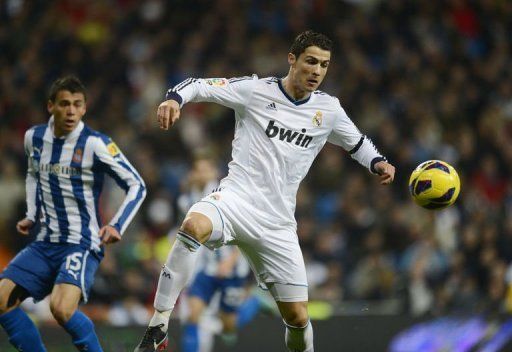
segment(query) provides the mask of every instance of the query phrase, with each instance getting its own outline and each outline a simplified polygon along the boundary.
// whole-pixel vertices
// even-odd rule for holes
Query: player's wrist
[[[165,98],[167,100],[173,100],[177,102],[180,107],[181,107],[183,102],[183,98],[177,93],[172,91],[168,91]]]
[[[381,156],[380,157],[376,157],[373,159],[372,160],[370,164],[370,171],[374,174],[379,174],[375,168],[375,165],[379,162],[384,161],[384,162],[388,160],[385,157]]]

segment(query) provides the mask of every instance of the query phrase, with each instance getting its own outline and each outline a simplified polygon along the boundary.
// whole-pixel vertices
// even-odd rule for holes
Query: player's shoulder
[[[48,124],[40,124],[32,126],[25,132],[25,134],[26,136],[31,134],[35,134],[37,133],[39,134],[44,133],[44,132],[48,126]]]
[[[112,143],[112,139],[106,134],[99,131],[95,130],[90,127],[86,125],[84,127],[84,131],[89,139],[90,139],[93,145],[93,146],[98,147],[107,146]]]
[[[116,144],[111,137],[104,133],[89,128],[90,133],[90,137],[94,138],[95,142],[95,146],[97,151],[101,153],[105,153],[105,149],[110,155],[114,157],[118,156],[121,152],[119,148]]]
[[[317,103],[335,110],[340,108],[341,107],[340,102],[338,98],[320,90],[317,90],[312,93]]]
[[[233,77],[226,80],[230,83],[234,83],[246,81],[247,82],[254,81],[258,80],[258,76],[255,74],[251,74],[253,75],[247,75],[245,76]]]
[[[272,76],[259,79],[262,82],[268,85],[271,85],[278,84],[279,80],[279,78]]]

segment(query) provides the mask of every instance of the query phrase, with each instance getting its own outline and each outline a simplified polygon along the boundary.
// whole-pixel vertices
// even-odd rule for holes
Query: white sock
[[[168,328],[168,323],[170,318],[171,310],[160,312],[156,309],[150,321],[149,326],[156,326],[161,324],[165,324],[162,330],[167,330]]]
[[[182,290],[193,274],[198,253],[197,251],[201,244],[185,233],[179,232],[173,247],[170,252],[166,262],[161,271],[154,303],[154,307],[156,311],[149,325],[154,326],[163,323],[167,326],[169,317],[179,295]]]
[[[313,330],[312,325],[310,321],[308,321],[307,325],[303,327],[294,327],[289,325],[285,323],[286,329],[285,336],[285,340],[287,348],[292,352],[314,352],[313,339]]]

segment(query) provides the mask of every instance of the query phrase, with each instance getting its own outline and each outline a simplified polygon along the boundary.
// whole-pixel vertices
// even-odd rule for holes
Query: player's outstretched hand
[[[157,113],[158,122],[161,129],[167,130],[179,119],[180,113],[180,107],[178,101],[172,100],[167,100],[161,103],[158,108]]]
[[[383,185],[387,185],[391,183],[394,179],[395,171],[395,167],[392,165],[384,161],[378,161],[374,166],[375,171],[377,172],[380,177],[380,183]]]
[[[101,228],[99,232],[99,236],[101,239],[101,245],[114,243],[119,241],[121,240],[121,236],[119,232],[113,227],[109,225],[106,225]]]
[[[25,218],[21,220],[16,224],[16,228],[18,232],[19,233],[23,235],[27,235],[29,234],[29,230],[33,227],[34,223],[33,221],[26,218]]]

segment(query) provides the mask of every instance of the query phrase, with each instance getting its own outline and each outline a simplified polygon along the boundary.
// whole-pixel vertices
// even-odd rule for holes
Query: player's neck
[[[301,89],[294,84],[292,78],[291,80],[289,76],[287,76],[281,80],[284,89],[289,96],[295,100],[302,100],[308,98],[310,94],[311,93],[306,91],[302,89]]]

